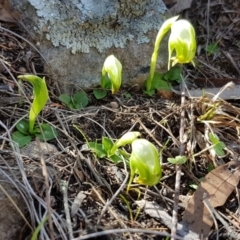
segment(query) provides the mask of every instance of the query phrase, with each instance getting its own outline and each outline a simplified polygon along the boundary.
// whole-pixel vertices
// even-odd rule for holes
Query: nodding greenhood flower
[[[171,32],[168,43],[169,58],[168,63],[168,71],[172,65],[173,66],[178,63],[184,64],[190,62],[194,64],[193,59],[196,53],[196,43],[195,32],[194,28],[189,21],[182,19],[178,20],[179,16],[175,16],[168,19],[164,22],[159,31],[155,41],[154,50],[151,58],[150,69],[150,73],[148,78],[146,82],[146,90],[148,91],[152,90],[152,80],[154,76],[160,44],[163,38],[171,28]],[[174,52],[176,56],[172,56]]]
[[[155,146],[151,143],[145,139],[137,139],[132,142],[132,150],[130,158],[130,166],[131,174],[127,190],[128,192],[131,182],[132,182],[135,175],[136,174],[138,175],[134,180],[135,183],[142,184],[149,186],[152,186],[157,184],[160,180],[162,173],[160,162],[159,154]]]
[[[107,57],[104,63],[102,70],[102,76],[101,85],[104,86],[105,86],[104,77],[107,73],[111,83],[112,87],[111,88],[112,94],[116,94],[118,92],[121,85],[122,79],[122,65],[118,59],[113,55],[111,55]]]
[[[168,43],[169,58],[168,65],[168,69],[178,63],[184,64],[185,63],[190,63],[190,62],[194,65],[193,59],[194,59],[196,52],[196,43],[195,32],[194,28],[190,22],[186,20],[182,19],[179,20],[174,22],[171,27],[171,32]],[[176,55],[172,57],[172,55],[175,50]],[[171,60],[173,61],[171,65]]]

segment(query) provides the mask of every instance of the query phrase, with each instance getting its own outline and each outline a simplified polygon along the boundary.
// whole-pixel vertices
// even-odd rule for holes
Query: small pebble
[[[120,108],[119,107],[119,104],[118,103],[114,101],[115,102],[111,102],[110,104],[111,108],[116,109]]]
[[[9,40],[8,47],[11,48],[16,48],[16,44],[14,42],[10,41]]]
[[[27,71],[25,67],[19,67],[18,71],[21,73],[26,73]]]

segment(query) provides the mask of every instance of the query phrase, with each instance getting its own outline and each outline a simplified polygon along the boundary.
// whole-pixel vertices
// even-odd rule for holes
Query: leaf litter
[[[173,204],[175,178],[175,169],[173,165],[167,162],[167,158],[174,158],[179,155],[179,117],[181,109],[179,102],[179,96],[172,95],[166,99],[159,97],[149,98],[136,91],[122,90],[117,97],[108,96],[103,100],[97,102],[89,92],[91,105],[79,111],[71,111],[60,104],[57,98],[61,93],[56,90],[56,84],[48,78],[51,102],[42,113],[42,119],[52,123],[59,129],[61,133],[57,140],[50,142],[59,148],[60,152],[45,157],[47,171],[55,173],[50,175],[50,187],[48,204],[54,211],[53,219],[54,231],[54,236],[59,239],[67,239],[68,233],[66,226],[67,215],[64,209],[63,195],[60,191],[59,181],[63,180],[68,182],[67,194],[68,204],[73,214],[70,218],[75,239],[86,239],[94,236],[99,238],[104,234],[103,239],[111,238],[116,239],[164,239],[171,230],[171,212]],[[238,162],[229,162],[229,159],[238,159],[240,153],[239,148],[239,102],[229,102],[219,99],[204,96],[187,100],[184,107],[186,111],[185,123],[186,133],[186,145],[185,153],[188,161],[183,167],[184,174],[181,181],[181,196],[193,195],[186,208],[179,204],[179,219],[177,233],[182,238],[199,239],[202,232],[206,235],[211,234],[209,239],[215,239],[216,227],[209,219],[209,211],[205,209],[203,194],[208,193],[207,197],[213,209],[217,208],[225,218],[228,225],[234,228],[235,232],[239,231],[239,226],[232,224],[231,216],[237,218],[235,213],[238,209],[236,196],[232,193],[239,180]],[[162,159],[164,176],[161,181],[156,187],[146,188],[137,186],[127,195],[125,191],[125,187],[116,175],[116,171],[121,174],[122,179],[127,179],[127,173],[122,164],[113,164],[104,159],[99,159],[87,149],[80,150],[86,140],[74,130],[74,123],[80,128],[90,141],[101,140],[103,135],[117,139],[130,130],[140,131],[144,137],[151,141],[161,148],[171,135],[169,143],[163,153]],[[24,117],[27,99],[23,99],[23,107],[18,105],[19,99],[12,101],[15,96],[8,91],[1,94],[0,112],[1,116],[1,149],[0,156],[2,169],[7,175],[5,158],[14,170],[17,162],[21,173],[14,171],[15,177],[20,174],[24,182],[24,192],[34,204],[26,202],[29,207],[27,216],[33,227],[38,225],[47,209],[45,180],[41,173],[43,168],[39,161],[29,156],[22,156],[17,149],[12,150],[5,142],[12,127],[19,118]],[[4,77],[0,83],[11,86],[14,93],[18,93],[17,84],[9,73],[16,77],[21,66],[31,72],[41,74],[43,69],[39,54],[31,50],[32,56],[26,64],[17,52],[27,55],[29,48],[23,40],[1,29],[2,35],[1,44],[1,50],[6,57],[8,70],[1,70]],[[198,77],[202,78],[211,77],[217,79],[231,79],[233,76],[229,68],[234,61],[238,67],[238,58],[234,56],[234,51],[230,51],[233,61],[228,61],[225,67],[218,64],[227,60],[222,58],[221,49],[228,45],[230,31],[228,31],[219,42],[220,54],[213,59],[210,54],[207,59],[201,53],[199,57],[198,74],[192,68],[184,69],[191,79]],[[216,154],[212,154],[213,144],[208,136],[212,132],[225,146],[220,146],[225,155],[220,157]],[[205,24],[196,24],[199,33],[206,30],[207,23],[201,11],[205,11],[207,5],[197,5],[198,19]],[[234,13],[225,11],[225,5],[211,4],[210,9],[214,11],[209,15],[212,19],[219,17],[217,13],[220,8],[222,15],[229,14],[234,19]],[[194,226],[185,221],[181,222],[181,214],[185,218],[187,211],[191,216],[186,220],[202,218],[200,230],[190,230]],[[41,239],[50,239],[49,226],[45,224],[40,234]],[[213,39],[220,30],[215,27],[220,25],[215,23],[210,30],[214,29],[215,34],[209,34],[209,42],[216,42],[220,39]],[[231,236],[226,229],[225,225],[219,221],[220,232],[227,239]],[[197,184],[199,179],[205,176],[205,180],[200,183],[195,193],[188,186],[193,183]],[[202,34],[199,40],[200,50],[205,48],[201,45],[206,39],[206,35]],[[31,236],[31,231],[25,227],[24,236]],[[215,169],[208,173],[208,165],[214,165]],[[119,106],[112,108],[110,102],[117,102]],[[26,85],[23,92],[29,95],[30,91]],[[132,96],[124,98],[125,91],[130,92]],[[119,197],[118,192],[123,195],[128,204]],[[231,29],[237,37],[236,28],[232,25]],[[16,185],[21,190],[23,185],[16,181]],[[134,218],[130,218],[130,210]],[[140,210],[138,206],[145,206]],[[194,208],[203,210],[198,212]],[[196,19],[196,13],[192,19]]]
[[[185,210],[183,214],[183,222],[185,222],[190,230],[204,236],[202,237],[207,237],[213,224],[213,220],[209,211],[203,202],[204,194],[206,194],[212,207],[215,208],[224,205],[227,199],[237,186],[239,182],[240,174],[240,161],[232,161],[228,163],[220,166],[208,173],[200,183],[197,189],[189,201]]]

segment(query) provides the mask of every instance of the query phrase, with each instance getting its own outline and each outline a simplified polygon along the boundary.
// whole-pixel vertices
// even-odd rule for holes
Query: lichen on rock
[[[38,30],[46,33],[46,37],[51,41],[54,46],[64,46],[69,49],[74,53],[79,52],[88,53],[90,48],[94,47],[100,52],[113,46],[117,48],[124,48],[127,42],[135,39],[139,43],[143,43],[150,42],[146,32],[153,29],[158,29],[162,23],[161,14],[165,12],[166,8],[161,0],[70,0],[28,0],[35,8],[39,17]]]

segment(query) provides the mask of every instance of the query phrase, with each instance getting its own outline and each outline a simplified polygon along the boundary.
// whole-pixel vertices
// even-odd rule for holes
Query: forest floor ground
[[[54,152],[49,155],[40,154],[34,157],[27,156],[9,145],[10,136],[14,129],[17,121],[22,118],[27,118],[32,95],[30,86],[23,84],[24,97],[19,91],[17,75],[28,73],[44,76],[43,61],[41,57],[24,39],[17,36],[28,37],[24,30],[12,24],[4,23],[1,29],[0,44],[1,53],[0,76],[0,114],[1,118],[0,135],[0,168],[15,179],[11,174],[22,175],[17,185],[26,197],[30,193],[33,204],[28,204],[28,209],[24,214],[34,230],[47,211],[53,212],[52,220],[45,223],[39,239],[69,239],[71,235],[76,239],[167,239],[160,233],[171,233],[171,221],[167,222],[173,211],[176,179],[176,165],[170,164],[166,159],[178,156],[181,143],[179,138],[181,114],[184,109],[184,154],[188,160],[181,168],[178,219],[180,225],[185,211],[191,210],[187,203],[200,181],[215,168],[239,159],[240,104],[239,99],[221,99],[221,94],[216,100],[211,97],[186,98],[184,105],[181,105],[181,97],[175,93],[164,95],[160,92],[152,97],[144,95],[141,89],[123,87],[117,95],[108,94],[103,100],[96,100],[91,91],[87,92],[89,99],[89,105],[81,110],[72,110],[63,105],[58,97],[61,93],[53,82],[50,76],[46,76],[50,98],[38,121],[51,123],[58,131],[58,138],[48,142],[55,146]],[[196,67],[184,67],[183,74],[189,84],[198,88],[207,86],[220,87],[233,80],[237,88],[240,81],[240,4],[236,1],[199,1],[192,8],[181,13],[183,17],[189,18],[195,27],[198,45]],[[87,141],[101,141],[103,136],[116,140],[129,131],[140,131],[142,137],[156,145],[160,151],[168,140],[168,143],[162,152],[161,160],[163,175],[161,181],[154,187],[133,184],[128,194],[126,190],[129,166],[122,163],[114,163],[103,157],[99,159],[86,145]],[[209,228],[209,239],[216,239],[217,234],[223,239],[231,239],[226,226],[230,226],[236,234],[240,231],[238,182],[234,184],[223,178],[221,184],[212,186],[207,179],[207,191],[214,188],[215,194],[221,198],[220,191],[228,198],[215,208],[228,224],[224,225],[218,218],[215,224]],[[219,142],[225,145],[223,157],[216,154],[209,136],[211,132],[218,136]],[[22,239],[32,235],[32,231],[23,220]],[[221,185],[225,181],[235,187],[230,193]],[[193,212],[191,217],[202,221],[203,212]],[[23,166],[17,173],[9,171],[9,167]],[[215,111],[210,118],[205,116],[211,109]],[[70,218],[67,215],[65,204],[69,205]],[[67,183],[67,188],[62,190],[62,182]],[[169,216],[162,216],[161,208]],[[195,199],[193,203],[197,205],[202,203]],[[48,171],[47,184],[44,172]],[[216,178],[210,176],[211,181],[217,182]],[[149,206],[140,208],[142,202]],[[69,218],[71,223],[72,234],[69,228]],[[155,206],[154,214],[150,209]],[[126,146],[126,151],[131,150]],[[237,167],[234,171],[239,171]]]

